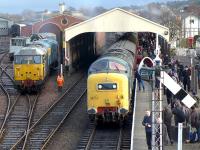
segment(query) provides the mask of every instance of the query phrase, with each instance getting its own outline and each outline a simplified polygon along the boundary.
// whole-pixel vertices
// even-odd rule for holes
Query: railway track
[[[16,94],[17,92],[17,90],[15,88],[14,81],[13,77],[14,79],[13,68],[12,63],[10,61],[6,60],[8,61],[5,60],[8,59],[8,52],[7,52],[0,54],[0,68],[1,72],[0,77],[0,85],[1,83],[10,94]]]
[[[131,128],[132,120],[130,115],[129,118],[126,122],[125,122],[123,126],[119,127],[118,125],[114,124],[107,124],[103,126],[96,126],[94,122],[91,122],[85,134],[81,140],[77,148],[79,150],[96,150],[94,149],[102,150],[107,149],[112,150],[130,150],[131,140]]]
[[[0,67],[1,71],[1,75],[0,76],[1,76],[0,83],[1,84],[3,85],[5,89],[10,93],[8,94],[15,95],[17,94],[17,90],[15,89],[15,85],[13,77],[14,76],[13,74],[13,70],[10,65],[4,66],[6,65],[1,65]]]
[[[8,53],[8,51],[0,51],[0,65],[2,63],[3,59]]]
[[[14,82],[12,74],[13,74],[13,70],[11,65],[8,61],[4,62],[8,53],[6,52],[0,54],[1,59],[0,60],[0,68],[1,72],[0,77],[0,88],[2,89],[0,93],[0,95],[5,95],[5,102],[1,103],[4,104],[0,106],[3,107],[0,109],[4,109],[2,108],[5,107],[5,113],[1,115],[0,130],[0,137],[1,141],[0,142],[0,146],[2,146],[3,141],[2,141],[4,137],[8,130],[7,131],[6,125],[8,121],[10,115],[14,107],[14,106],[19,98],[19,96],[17,96],[17,92],[14,87]]]
[[[43,114],[39,120],[34,120],[29,129],[21,138],[20,140],[16,142],[14,146],[10,149],[35,149],[35,150],[40,149],[44,149],[53,136],[63,123],[65,119],[69,116],[71,112],[75,107],[77,103],[81,100],[86,91],[86,80],[87,79],[83,78],[82,79],[78,81],[70,88],[66,91],[63,94],[47,111]],[[22,147],[23,144],[23,148]]]
[[[0,141],[0,149],[9,149],[15,144],[29,127],[30,122],[33,110],[32,109],[35,104],[36,99],[37,101],[38,96],[35,97],[37,98],[33,98],[34,100],[34,104],[30,98],[35,96],[28,96],[30,95],[23,96],[19,94],[17,96],[17,91],[14,87],[13,72],[12,64],[8,61],[4,61],[4,59],[6,60],[7,53],[5,53],[1,55],[0,70],[1,68],[0,81],[0,85],[3,92],[6,95],[7,99],[7,107],[6,111],[4,115],[4,118],[1,124],[0,133],[1,140]]]
[[[38,98],[38,94],[37,96],[31,96],[27,95],[25,96],[19,95],[16,99],[11,108],[10,109],[8,114],[6,114],[7,118],[6,122],[4,126],[4,134],[2,135],[1,146],[4,149],[11,149],[11,148],[21,137],[27,131],[29,127],[30,121],[32,117],[32,115],[33,109]],[[34,98],[31,98],[32,97]]]

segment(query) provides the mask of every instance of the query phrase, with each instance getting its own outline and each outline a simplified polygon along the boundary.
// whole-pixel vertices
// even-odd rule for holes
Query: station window
[[[190,19],[190,24],[194,24],[194,19]]]

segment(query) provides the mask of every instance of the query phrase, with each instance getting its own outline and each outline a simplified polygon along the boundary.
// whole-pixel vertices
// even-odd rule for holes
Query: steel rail
[[[34,102],[32,106],[30,100],[29,101],[30,108],[29,111],[29,115],[28,113],[29,118],[26,133],[25,131],[26,134],[24,142],[22,149],[22,150],[26,149],[25,148],[28,137],[28,135],[31,125],[32,118],[35,107],[40,94],[39,92],[34,100]]]
[[[7,91],[1,83],[0,82],[0,86],[3,91],[5,94],[8,100],[7,108],[6,111],[3,123],[2,123],[0,131],[0,137],[2,138],[3,131],[5,124],[7,120],[8,115],[10,108],[10,104],[11,102],[9,93]]]
[[[63,99],[63,97],[67,95],[80,81],[83,77],[83,76],[74,83],[60,96],[48,109],[44,114],[43,112],[43,114],[30,128],[27,132],[28,133],[24,133],[18,141],[12,146],[11,150],[17,149],[16,148],[22,141],[26,136],[28,137],[33,130],[45,117],[59,102]]]
[[[93,125],[94,127],[91,134],[90,133],[89,139],[86,146],[85,150],[90,150],[91,145],[92,143],[92,139],[93,141],[96,130],[96,126],[94,125]]]
[[[5,130],[6,129],[4,129],[9,116],[11,113],[13,109],[20,97],[20,93],[16,98],[12,106],[11,107],[9,106],[7,107],[7,111],[5,115],[5,117],[0,129],[0,138],[2,138],[3,134]],[[2,86],[1,83],[0,85]]]
[[[44,150],[47,145],[51,139],[55,134],[56,132],[61,126],[69,115],[74,109],[78,103],[79,101],[80,103],[81,98],[85,95],[86,91],[86,88],[82,93],[77,99],[74,104],[73,104],[69,110],[65,115],[64,117],[55,129],[56,130],[52,130],[54,131],[49,135],[51,136],[47,136],[49,137],[45,139],[45,142],[42,147],[41,150]]]
[[[122,131],[123,133],[122,129],[123,131],[122,127],[120,127],[120,131],[118,140],[117,149],[118,150],[122,149],[121,148],[122,138]]]
[[[13,78],[7,73],[5,69],[8,67],[7,65],[4,69],[1,65],[0,67],[2,71],[1,74],[1,79],[2,81],[2,77],[3,73],[5,73],[13,83],[15,86],[15,82]]]

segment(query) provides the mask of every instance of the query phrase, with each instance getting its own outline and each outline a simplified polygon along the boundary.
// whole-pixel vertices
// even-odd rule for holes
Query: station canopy
[[[69,41],[72,38],[82,33],[91,32],[151,32],[156,33],[164,38],[168,41],[169,41],[169,29],[166,27],[134,14],[119,8],[116,8],[111,10],[97,16],[85,21],[75,25],[66,29],[65,30],[65,41]]]

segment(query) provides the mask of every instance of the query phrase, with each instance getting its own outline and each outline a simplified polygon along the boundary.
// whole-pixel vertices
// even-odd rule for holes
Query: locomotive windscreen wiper
[[[118,72],[119,71],[120,73],[120,70],[116,64],[114,64],[114,65]]]

